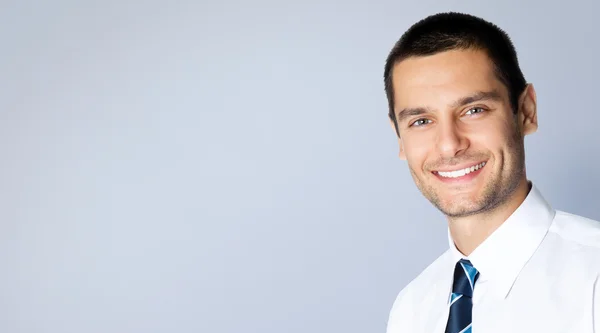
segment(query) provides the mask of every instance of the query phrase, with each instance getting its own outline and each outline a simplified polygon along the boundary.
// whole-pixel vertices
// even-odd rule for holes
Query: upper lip
[[[434,172],[448,172],[457,171],[475,166],[487,161],[479,161],[481,162],[476,162],[466,163],[454,166],[449,167],[449,168],[434,170]]]

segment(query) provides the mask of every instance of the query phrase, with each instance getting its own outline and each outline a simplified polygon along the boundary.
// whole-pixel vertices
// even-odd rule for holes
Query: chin
[[[443,202],[435,201],[431,202],[445,215],[449,217],[461,217],[473,215],[480,213],[484,211],[488,208],[485,204],[476,200],[472,198],[468,197],[469,198],[454,198]]]
[[[454,218],[463,217],[474,215],[482,212],[485,210],[479,207],[466,207],[462,206],[464,207],[455,207],[447,208],[443,209],[439,207],[438,208],[445,216]]]

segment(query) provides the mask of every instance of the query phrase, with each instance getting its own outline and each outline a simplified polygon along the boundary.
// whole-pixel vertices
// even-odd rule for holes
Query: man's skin
[[[400,158],[406,160],[417,187],[448,219],[450,233],[459,251],[468,256],[513,213],[524,200],[529,192],[529,183],[526,175],[524,149],[524,136],[535,132],[537,127],[536,94],[531,83],[518,97],[518,108],[516,116],[511,105],[507,88],[499,79],[493,69],[493,63],[483,50],[451,50],[428,56],[409,57],[396,64],[392,70],[395,101],[394,110],[398,122]],[[445,178],[437,173],[463,169],[486,162],[482,168],[456,178]]]

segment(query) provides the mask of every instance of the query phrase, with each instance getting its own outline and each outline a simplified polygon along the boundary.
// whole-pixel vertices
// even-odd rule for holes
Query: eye
[[[431,120],[423,118],[422,118],[420,119],[419,119],[410,124],[411,127],[415,126],[417,127],[425,125],[430,123],[431,121]]]
[[[470,109],[464,114],[468,115],[472,115],[484,112],[485,110],[483,108],[479,107],[475,107]]]

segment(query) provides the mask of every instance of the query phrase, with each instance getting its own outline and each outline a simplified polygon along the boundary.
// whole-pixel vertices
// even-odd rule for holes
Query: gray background
[[[540,131],[527,139],[528,175],[557,208],[599,220],[598,130],[597,79],[600,75],[597,6],[590,2],[506,1],[247,1],[3,1],[0,5],[0,332],[299,332],[384,332],[388,312],[397,292],[447,247],[445,220],[418,192],[403,161],[398,159],[395,137],[388,123],[382,80],[383,62],[391,46],[409,25],[426,15],[445,10],[467,11],[496,22],[514,38],[527,79],[537,87]]]

